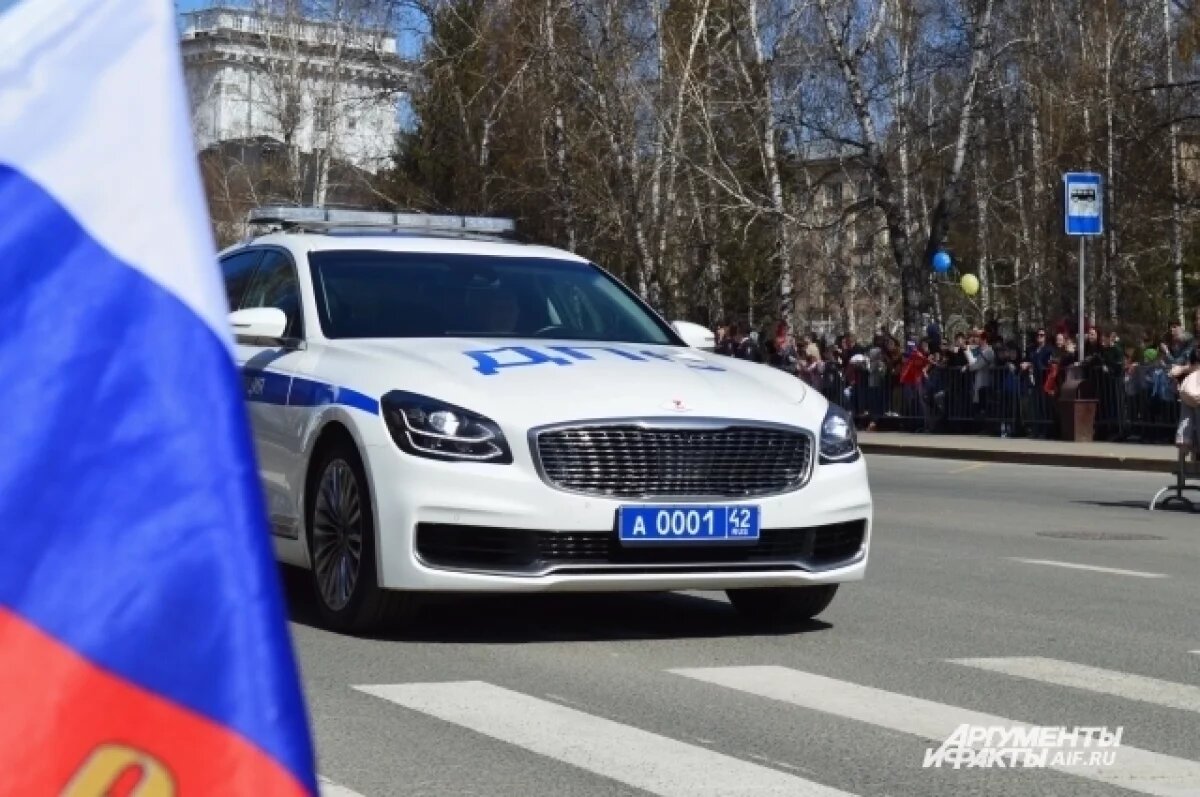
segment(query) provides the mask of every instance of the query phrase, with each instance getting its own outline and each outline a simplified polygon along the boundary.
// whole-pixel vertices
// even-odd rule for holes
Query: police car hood
[[[380,397],[393,389],[418,393],[475,411],[502,423],[528,427],[573,420],[674,416],[758,420],[818,428],[826,408],[825,400],[797,378],[769,367],[684,347],[617,343],[609,344],[533,339],[455,339],[347,340],[328,343],[317,367],[322,374],[336,375],[342,385]]]

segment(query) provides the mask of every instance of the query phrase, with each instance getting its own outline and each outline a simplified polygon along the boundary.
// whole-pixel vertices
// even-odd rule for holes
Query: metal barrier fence
[[[818,369],[802,370],[800,377],[854,416],[862,427],[873,423],[878,430],[934,432],[1058,438],[1060,434],[1059,396],[1062,385],[1062,373],[1057,378],[1031,365],[1006,364],[976,371],[944,366],[929,369],[918,384],[901,384],[898,373],[822,363]],[[1118,374],[1095,368],[1085,374],[1093,391],[1088,396],[1097,399],[1095,418],[1095,439],[1171,443],[1179,412],[1176,388],[1165,367],[1138,365]]]

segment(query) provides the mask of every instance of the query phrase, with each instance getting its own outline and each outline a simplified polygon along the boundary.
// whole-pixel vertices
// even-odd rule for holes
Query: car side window
[[[221,265],[227,300],[230,312],[244,309],[243,301],[262,254],[262,250],[251,250],[234,254],[222,260]]]
[[[273,307],[283,310],[287,316],[288,321],[284,337],[303,338],[303,320],[298,279],[295,267],[290,258],[283,253],[275,250],[266,250],[256,276],[249,288],[243,303],[243,307]]]

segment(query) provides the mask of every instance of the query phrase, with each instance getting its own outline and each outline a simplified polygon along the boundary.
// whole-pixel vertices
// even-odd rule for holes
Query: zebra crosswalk
[[[848,797],[847,793],[769,768],[603,718],[486,683],[475,681],[358,687],[361,691],[649,792],[664,797],[785,797]]]
[[[678,674],[740,691],[939,742],[948,739],[961,724],[985,727],[1030,728],[1029,723],[780,667],[727,667],[719,668],[673,670]],[[1052,768],[1088,779],[1150,795],[1200,794],[1200,763],[1124,746],[1111,766],[1078,765],[1066,764]]]
[[[955,663],[1003,674],[1172,708],[1200,713],[1200,686],[1180,684],[1144,676],[1040,657],[1001,658],[955,659]]]
[[[804,770],[805,778],[767,763],[754,762],[674,738],[482,680],[355,685],[356,690],[412,712],[445,722],[650,794],[666,797],[737,797],[741,795],[794,795],[798,797],[856,797],[838,788],[839,773]],[[823,714],[941,745],[962,725],[1030,729],[1031,723],[781,666],[721,666],[665,669],[664,675],[706,687],[767,700],[791,710]],[[946,660],[969,671],[995,673],[1055,687],[1073,689],[1174,710],[1200,713],[1200,687],[1046,658],[1013,657]],[[1107,761],[1051,763],[1048,768],[1088,783],[1117,787],[1127,792],[1164,797],[1200,797],[1200,762],[1122,744]],[[359,797],[357,792],[323,779],[322,797]]]

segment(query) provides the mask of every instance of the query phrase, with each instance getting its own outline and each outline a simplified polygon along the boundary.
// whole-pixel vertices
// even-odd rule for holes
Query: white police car
[[[511,241],[512,223],[501,219],[261,208],[250,217],[277,229],[221,252],[221,261],[277,556],[283,562],[310,569],[324,621],[336,630],[361,631],[390,616],[403,617],[421,592],[724,589],[737,609],[759,619],[782,620],[812,617],[827,607],[839,583],[863,578],[873,511],[867,476],[849,417],[799,380],[770,368],[709,353],[692,325],[671,326],[608,273],[572,253]]]

